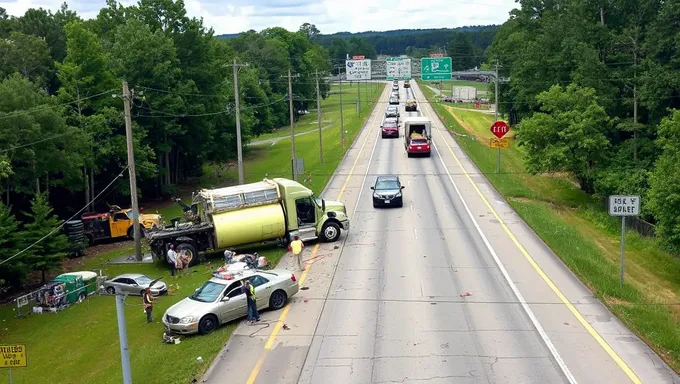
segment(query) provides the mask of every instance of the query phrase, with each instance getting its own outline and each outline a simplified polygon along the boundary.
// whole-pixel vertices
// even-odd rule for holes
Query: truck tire
[[[338,240],[341,234],[341,230],[339,225],[334,222],[328,222],[322,227],[321,234],[322,239],[326,242],[334,242]]]
[[[199,262],[199,254],[194,245],[193,245],[189,243],[181,243],[175,248],[178,252],[182,251],[186,251],[190,254],[191,258],[191,260],[189,263],[189,267],[196,266]]]

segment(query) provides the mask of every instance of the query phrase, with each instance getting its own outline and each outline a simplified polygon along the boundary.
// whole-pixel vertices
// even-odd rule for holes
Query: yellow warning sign
[[[491,148],[509,148],[509,143],[510,145],[508,138],[504,138],[500,139],[493,137],[495,138],[489,138],[490,142],[489,144]]]
[[[19,344],[15,344],[11,345],[0,345],[0,351],[2,358],[0,361],[1,363],[0,368],[8,368],[23,367],[27,367],[27,361],[26,350],[25,345]]]

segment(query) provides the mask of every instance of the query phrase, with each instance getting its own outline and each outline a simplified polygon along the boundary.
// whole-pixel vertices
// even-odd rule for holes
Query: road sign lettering
[[[27,367],[27,362],[25,345],[21,344],[15,344],[13,345],[0,345],[0,368]]]
[[[393,80],[411,80],[412,77],[411,72],[411,58],[391,57],[386,59],[386,78],[388,81]]]
[[[505,122],[500,120],[495,122],[494,122],[490,128],[491,133],[492,133],[499,139],[503,138],[510,130],[510,129],[509,125]]]
[[[639,215],[640,201],[640,197],[638,196],[613,195],[609,197],[609,214],[612,216],[635,216]]]
[[[361,60],[365,59],[365,56],[363,55],[358,55],[351,57],[355,60]]]
[[[371,59],[365,59],[363,60],[346,60],[346,80],[354,81],[361,80],[371,80]]]
[[[499,139],[494,137],[489,139],[490,140],[489,145],[492,148],[509,148],[510,144],[508,139],[506,138]]]
[[[452,61],[450,57],[431,57],[429,58],[421,58],[421,79],[425,81],[452,80]]]
[[[442,53],[431,53],[429,54],[430,58],[439,58],[444,57],[444,54]]]

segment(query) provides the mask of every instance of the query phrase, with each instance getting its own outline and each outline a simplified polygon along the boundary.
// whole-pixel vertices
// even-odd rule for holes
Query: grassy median
[[[629,229],[626,236],[626,283],[623,288],[619,288],[620,220],[610,218],[600,202],[580,190],[574,181],[564,174],[541,175],[528,175],[524,166],[522,149],[511,139],[511,148],[503,149],[501,172],[496,174],[496,150],[488,146],[490,135],[489,128],[495,116],[479,112],[454,109],[449,105],[432,102],[432,106],[463,149],[494,186],[522,218],[602,302],[634,332],[663,357],[676,372],[680,370],[680,305],[680,259],[662,251],[656,239],[643,236]],[[422,90],[428,100],[434,100],[434,93],[419,81]]]
[[[94,296],[57,314],[30,315],[19,320],[15,316],[15,306],[7,305],[0,308],[3,324],[0,339],[1,344],[22,343],[27,347],[28,367],[13,369],[14,384],[50,383],[55,384],[90,383],[95,384],[122,383],[122,378],[115,298],[106,296]],[[159,320],[167,308],[188,295],[209,277],[217,263],[199,265],[190,269],[184,277],[172,281],[164,265],[131,263],[122,265],[107,263],[113,258],[131,254],[130,243],[123,243],[116,249],[88,259],[74,270],[102,270],[103,274],[112,277],[122,273],[143,273],[153,278],[162,277],[172,287],[169,295],[160,297],[154,308],[155,324],[147,324],[140,297],[129,297],[126,303],[127,328],[133,381],[141,383],[184,384],[198,379],[227,341],[238,323],[233,322],[206,336],[184,337],[179,345],[166,345],[161,342],[163,330]],[[384,88],[384,83],[367,83],[361,87],[362,108],[359,114],[353,105],[356,101],[356,87],[343,87],[344,120],[346,144],[344,150],[340,142],[339,95],[335,94],[322,102],[322,118],[330,121],[331,128],[323,130],[324,150],[324,164],[320,163],[318,133],[296,137],[297,154],[305,159],[305,166],[312,176],[307,184],[317,193],[321,191],[358,134]],[[266,175],[289,177],[290,140],[282,140],[273,145],[257,146],[249,152],[244,164],[247,182],[257,181]],[[217,174],[221,167],[208,166],[201,187],[232,185],[237,178],[233,169]],[[182,211],[169,203],[159,209],[166,217],[179,216]],[[260,251],[274,264],[284,254],[280,249]],[[8,373],[5,369],[0,374],[0,381],[8,381]],[[316,119],[314,115],[302,119]]]

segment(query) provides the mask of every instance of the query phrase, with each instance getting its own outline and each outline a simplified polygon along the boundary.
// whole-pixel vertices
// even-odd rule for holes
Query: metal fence
[[[49,303],[60,303],[72,291],[65,291],[51,297],[50,296],[49,302],[46,300],[41,300],[42,287],[25,295],[23,295],[14,299],[17,307],[16,312],[16,317],[24,317],[32,313],[42,313],[43,309],[53,312],[63,309],[70,305],[52,305]],[[95,281],[85,285],[81,288],[76,289],[75,291],[84,290],[86,293],[90,286],[94,285],[95,287],[91,294],[96,293],[103,282],[107,280],[107,276],[102,276],[101,274],[96,277]]]

